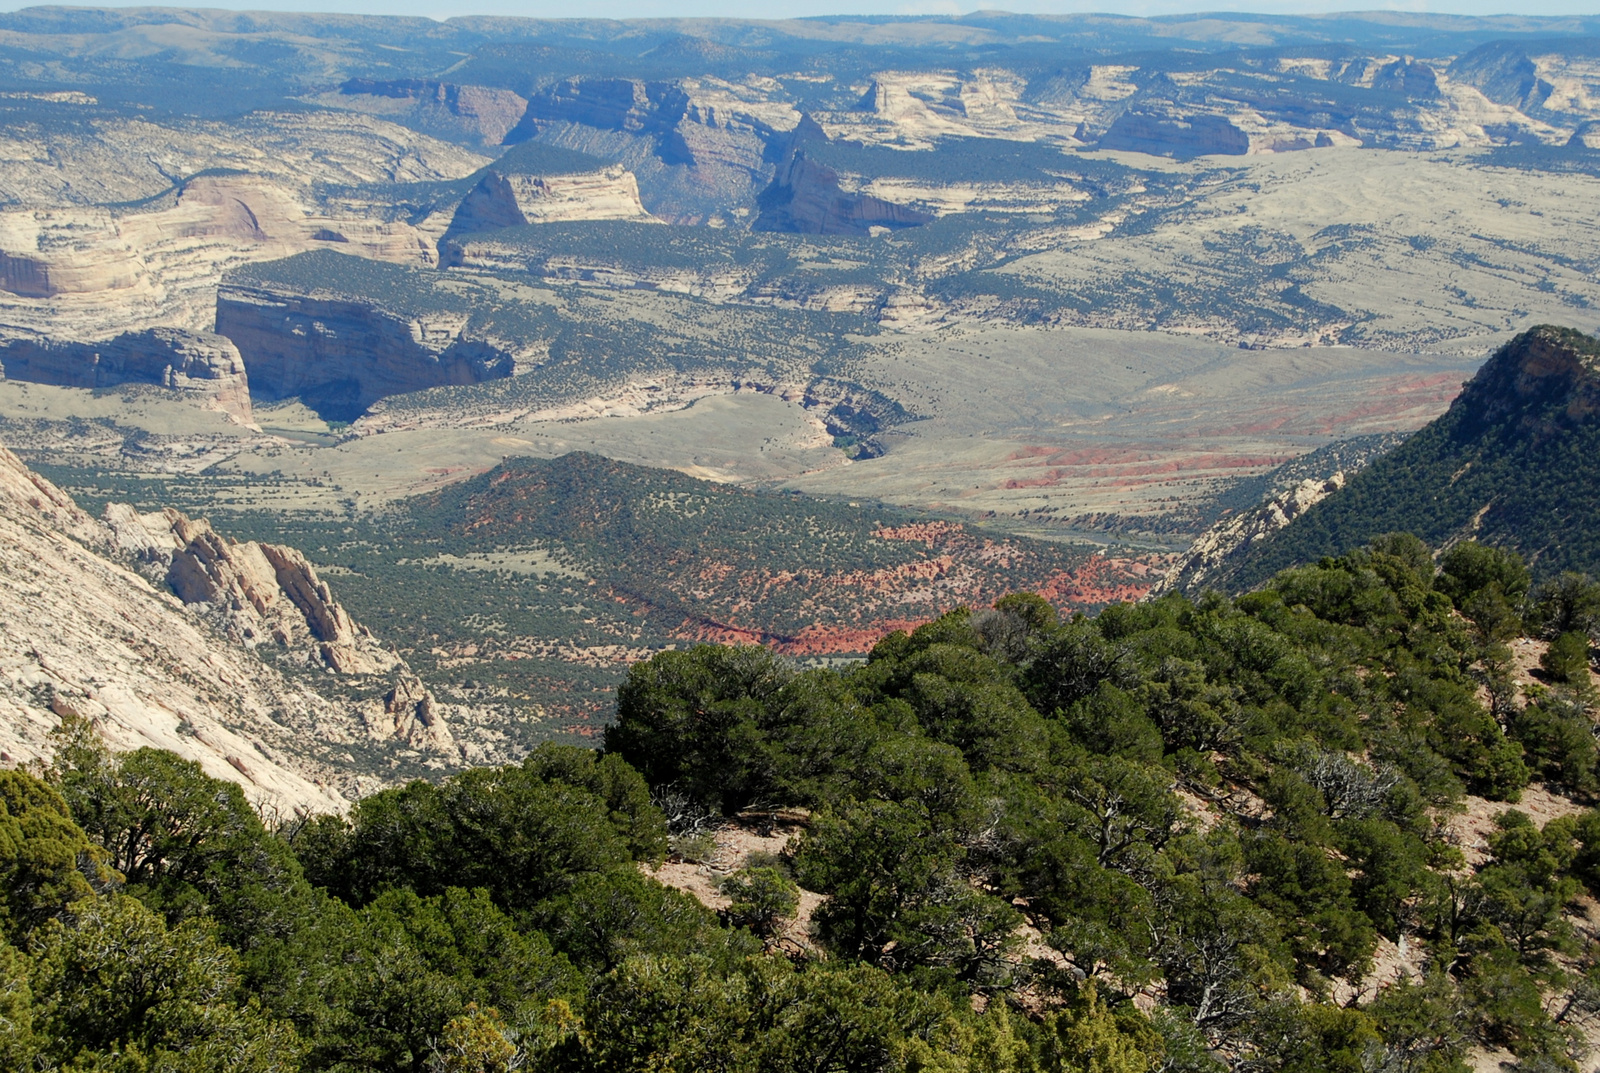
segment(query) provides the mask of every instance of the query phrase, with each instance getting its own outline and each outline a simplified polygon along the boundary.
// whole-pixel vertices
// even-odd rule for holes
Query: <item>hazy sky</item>
[[[1330,10],[1328,3],[1302,0],[1245,0],[1221,4],[1178,0],[1130,0],[1109,5],[1105,0],[910,0],[765,0],[759,4],[743,0],[230,0],[196,0],[168,5],[262,10],[333,11],[371,14],[420,15],[438,18],[470,14],[514,15],[547,18],[578,17],[630,18],[635,17],[708,16],[775,18],[846,14],[961,14],[984,8],[1033,13],[1106,12],[1145,16],[1221,10],[1278,14],[1309,14]],[[1498,14],[1541,15],[1600,14],[1600,0],[1404,0],[1361,5],[1364,10],[1422,11],[1472,15]],[[0,0],[0,10],[13,10],[30,4]],[[91,6],[132,6],[111,4]]]

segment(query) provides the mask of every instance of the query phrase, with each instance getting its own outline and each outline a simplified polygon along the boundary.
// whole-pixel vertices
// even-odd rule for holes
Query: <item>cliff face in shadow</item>
[[[1204,155],[1242,155],[1251,151],[1250,137],[1226,118],[1219,116],[1198,115],[1186,117],[1150,112],[1129,111],[1118,117],[1097,143],[1100,149],[1136,152],[1187,159]]]
[[[369,302],[316,292],[298,293],[270,287],[233,284],[222,287],[217,302],[217,328],[238,346],[257,401],[273,401],[297,396],[327,420],[352,421],[380,398],[439,386],[468,385],[513,375],[515,356],[492,341],[464,337],[467,317],[456,314],[406,316]]]
[[[105,342],[93,343],[53,340],[13,340],[0,345],[0,379],[83,388],[110,388],[130,383],[165,387],[229,414],[243,424],[251,421],[250,396],[243,359],[231,341],[218,334],[159,328],[136,332],[127,332]]]
[[[439,136],[462,140],[470,139],[489,146],[500,144],[509,130],[521,120],[528,104],[525,98],[510,90],[416,78],[390,79],[352,78],[341,85],[339,94],[356,107],[366,104],[368,110],[402,116],[414,126]]]
[[[868,235],[874,227],[897,229],[919,226],[934,218],[929,214],[864,194],[844,192],[833,169],[810,160],[803,151],[796,149],[758,200],[760,214],[752,225],[752,230],[834,235]]]

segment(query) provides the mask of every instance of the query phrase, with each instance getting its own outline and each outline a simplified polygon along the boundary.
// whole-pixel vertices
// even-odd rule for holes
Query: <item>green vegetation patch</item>
[[[1437,544],[1468,535],[1520,551],[1539,577],[1570,570],[1600,572],[1600,420],[1596,417],[1600,386],[1594,371],[1600,361],[1600,340],[1570,329],[1541,326],[1522,334],[1495,353],[1464,390],[1448,412],[1352,477],[1346,487],[1312,508],[1255,553],[1230,580],[1235,588],[1258,585],[1279,569],[1357,547],[1380,533],[1410,530]]]
[[[659,654],[629,671],[602,752],[544,745],[517,763],[381,789],[341,815],[263,825],[239,789],[160,749],[112,754],[86,719],[65,718],[48,768],[0,773],[1,1052],[10,1068],[115,1069],[135,1053],[152,1068],[215,1073],[349,1073],[670,1070],[794,1073],[824,1068],[872,1073],[1218,1073],[1241,1068],[1300,1073],[1388,1068],[1463,1073],[1472,1048],[1505,1048],[1527,1069],[1575,1070],[1586,1039],[1567,1014],[1591,1003],[1599,949],[1579,923],[1584,894],[1600,888],[1600,817],[1594,736],[1564,734],[1595,699],[1585,666],[1600,607],[1593,583],[1538,590],[1528,624],[1556,637],[1545,683],[1516,694],[1503,641],[1525,624],[1502,620],[1528,583],[1516,556],[1478,544],[1453,548],[1441,573],[1419,539],[1399,536],[1298,571],[1240,600],[1170,598],[1062,620],[1040,597],[1019,594],[884,638],[866,661],[844,670],[798,669],[761,647],[704,646]],[[1536,772],[1575,805],[1545,822],[1511,806]],[[710,864],[722,872],[723,911],[662,882]],[[1423,969],[1396,982],[1374,971],[1385,941],[1418,954]],[[1453,814],[1491,802],[1484,837],[1467,859]]]

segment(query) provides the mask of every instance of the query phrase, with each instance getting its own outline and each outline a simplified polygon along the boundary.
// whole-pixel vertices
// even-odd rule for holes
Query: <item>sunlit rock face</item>
[[[534,223],[551,223],[590,220],[646,220],[650,218],[640,201],[638,185],[632,173],[616,165],[588,173],[552,175],[506,174],[491,169],[460,204],[451,221],[448,235],[479,232]]]

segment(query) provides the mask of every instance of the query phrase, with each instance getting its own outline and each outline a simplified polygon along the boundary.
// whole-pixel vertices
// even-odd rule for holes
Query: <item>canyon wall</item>
[[[240,352],[258,402],[297,397],[330,420],[351,421],[379,399],[431,387],[474,384],[515,374],[515,355],[499,343],[464,336],[468,318],[463,314],[407,315],[370,303],[318,292],[303,293],[267,286],[225,284],[219,291],[216,309],[217,331],[232,340]]]
[[[354,78],[341,84],[339,104],[408,118],[415,125],[434,133],[475,140],[485,145],[499,145],[509,131],[521,121],[527,106],[527,99],[509,90],[472,85],[461,85],[429,79],[388,79]]]
[[[867,235],[876,227],[894,229],[919,226],[933,219],[930,214],[864,194],[848,193],[841,189],[838,176],[832,169],[811,160],[800,150],[796,150],[757,201],[761,212],[751,227],[757,231],[780,231],[835,235]]]
[[[1118,117],[1098,142],[1098,148],[1186,158],[1205,155],[1245,155],[1251,150],[1250,136],[1225,117],[1210,115],[1180,116],[1151,111],[1127,111]]]
[[[61,341],[53,339],[21,339],[0,343],[0,379],[94,389],[134,384],[161,386],[227,413],[246,425],[251,421],[250,396],[243,359],[231,341],[214,333],[161,328],[124,333],[100,343]]]
[[[446,237],[535,223],[553,223],[586,220],[650,220],[642,204],[635,175],[618,165],[592,172],[554,175],[505,174],[492,170],[465,196],[453,217]]]

